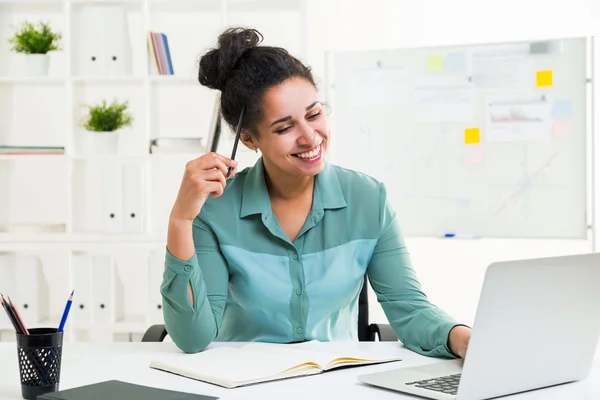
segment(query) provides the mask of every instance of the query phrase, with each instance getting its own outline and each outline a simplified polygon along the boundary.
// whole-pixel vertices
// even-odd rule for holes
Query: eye
[[[321,112],[317,112],[317,113],[311,115],[306,119],[313,120],[317,118],[321,115]]]
[[[280,134],[285,132],[290,129],[292,128],[290,127],[285,127],[287,128],[283,128],[275,131],[276,133]]]

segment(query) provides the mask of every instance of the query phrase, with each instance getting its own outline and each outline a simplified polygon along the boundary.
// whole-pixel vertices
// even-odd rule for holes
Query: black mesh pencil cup
[[[21,334],[17,334],[17,345],[22,397],[25,399],[35,399],[39,395],[50,392],[58,391],[59,387],[61,364],[63,341],[63,332],[57,332],[57,328],[33,328],[28,331],[29,335]]]

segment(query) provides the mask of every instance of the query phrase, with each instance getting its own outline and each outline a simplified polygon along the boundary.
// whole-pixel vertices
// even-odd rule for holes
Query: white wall
[[[334,50],[360,50],[386,48],[431,46],[533,39],[597,34],[600,30],[600,0],[549,1],[545,0],[512,0],[492,1],[470,0],[380,0],[360,1],[336,0],[322,1],[312,0],[309,7],[309,62],[321,80],[325,75],[324,52]],[[448,241],[430,238],[407,238],[414,266],[425,290],[431,300],[462,322],[472,324],[486,266],[493,261],[577,253],[592,251],[592,239],[585,241],[545,240],[505,240],[483,239],[472,241]],[[371,319],[376,322],[386,322],[385,316],[371,292]],[[334,135],[342,136],[344,132],[333,132]]]

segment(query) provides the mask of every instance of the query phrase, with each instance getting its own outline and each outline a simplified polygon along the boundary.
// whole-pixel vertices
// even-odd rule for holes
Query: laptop
[[[486,270],[466,359],[446,360],[427,365],[407,367],[358,376],[360,382],[377,387],[437,400],[488,399],[580,380],[589,374],[600,337],[600,253],[491,263]]]

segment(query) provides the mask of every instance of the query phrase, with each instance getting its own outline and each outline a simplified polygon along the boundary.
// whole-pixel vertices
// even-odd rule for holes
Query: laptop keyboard
[[[407,382],[406,385],[412,385],[416,387],[432,390],[448,394],[455,395],[457,394],[461,373],[451,375],[423,380],[411,382]]]

